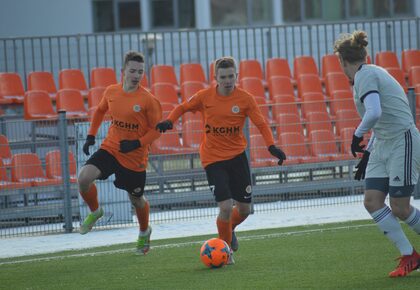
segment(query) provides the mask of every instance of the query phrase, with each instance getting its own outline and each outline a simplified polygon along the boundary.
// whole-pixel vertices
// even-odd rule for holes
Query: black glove
[[[142,146],[140,140],[136,139],[137,140],[124,140],[120,141],[120,152],[125,153],[127,153],[132,151]]]
[[[282,165],[283,161],[286,160],[286,156],[284,152],[279,148],[278,148],[274,145],[270,145],[268,149],[268,150],[270,153],[270,154],[279,159],[278,164],[278,165]]]
[[[353,134],[353,136],[351,146],[351,151],[354,157],[357,157],[356,151],[357,152],[363,153],[364,152],[363,147],[364,149],[365,145],[360,145],[360,144],[363,140],[363,136],[361,137],[357,137],[357,136]]]
[[[170,120],[166,120],[161,122],[156,125],[156,131],[157,129],[160,133],[167,132],[165,131],[169,130],[173,129],[173,125],[171,121]]]
[[[89,148],[91,146],[95,144],[95,136],[91,135],[87,135],[87,137],[84,145],[83,146],[83,151],[86,155],[90,155]]]
[[[355,180],[360,180],[365,178],[365,173],[369,158],[370,154],[370,152],[366,151],[365,150],[362,158],[358,164],[354,167],[358,169],[357,170],[354,177]]]

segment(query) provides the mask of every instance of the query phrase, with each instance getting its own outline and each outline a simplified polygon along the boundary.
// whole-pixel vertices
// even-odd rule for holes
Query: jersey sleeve
[[[249,101],[249,104],[248,115],[253,123],[259,130],[263,137],[267,146],[268,147],[272,145],[274,145],[274,141],[273,136],[271,130],[259,108],[258,105],[255,100],[254,97],[250,96],[248,97]]]
[[[376,72],[374,72],[370,70],[361,70],[361,71],[357,73],[357,77],[355,83],[355,91],[357,92],[357,96],[360,100],[363,103],[366,96],[371,93],[378,93],[379,95],[379,80],[375,73]]]
[[[167,119],[171,121],[173,123],[179,119],[184,113],[188,112],[192,112],[201,111],[202,109],[202,94],[199,92],[191,97],[191,98],[185,101],[173,109],[169,115]]]
[[[142,146],[145,145],[150,144],[155,140],[160,137],[161,134],[156,130],[155,129],[156,124],[161,120],[162,116],[162,111],[161,106],[159,101],[153,97],[152,97],[146,112],[148,124],[148,129],[145,135],[140,138],[140,143],[141,141]]]
[[[105,115],[108,110],[108,98],[110,93],[108,89],[104,93],[104,95],[93,114],[90,127],[88,133],[90,135],[96,136],[98,130],[103,120]]]

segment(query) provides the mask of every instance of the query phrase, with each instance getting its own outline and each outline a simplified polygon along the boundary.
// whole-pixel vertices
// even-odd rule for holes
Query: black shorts
[[[143,195],[144,191],[146,176],[146,171],[138,172],[130,170],[120,165],[120,164],[115,157],[104,149],[99,149],[87,160],[85,164],[90,164],[95,166],[101,171],[101,175],[98,179],[102,180],[106,180],[110,175],[115,174],[115,178],[114,185],[118,188],[124,190],[133,195],[138,197]]]
[[[230,160],[226,160],[213,163],[205,167],[207,177],[210,188],[214,195],[217,202],[219,202],[230,199],[241,202],[250,203],[252,198],[252,192],[250,172],[248,160],[244,151],[243,153]]]

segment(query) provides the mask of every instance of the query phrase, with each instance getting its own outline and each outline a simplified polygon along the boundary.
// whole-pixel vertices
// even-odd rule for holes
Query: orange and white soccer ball
[[[227,243],[221,239],[217,238],[213,238],[204,242],[200,250],[200,257],[203,264],[210,268],[218,268],[222,267],[228,263],[230,253],[230,249]]]

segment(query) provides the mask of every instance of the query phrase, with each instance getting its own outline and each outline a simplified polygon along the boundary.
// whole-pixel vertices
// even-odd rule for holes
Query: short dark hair
[[[367,37],[367,33],[364,31],[355,31],[350,34],[343,34],[339,39],[335,41],[334,46],[334,53],[338,53],[342,59],[350,63],[354,63],[360,61],[364,61],[367,56],[367,50],[366,48],[368,44]]]
[[[229,56],[227,57],[222,57],[218,59],[215,61],[214,70],[215,75],[217,74],[217,70],[220,68],[229,68],[233,67],[236,71],[236,63],[234,58]]]
[[[126,51],[124,58],[123,69],[124,69],[129,61],[134,61],[142,63],[146,62],[144,60],[144,56],[142,53],[135,51],[128,51],[127,53]]]

